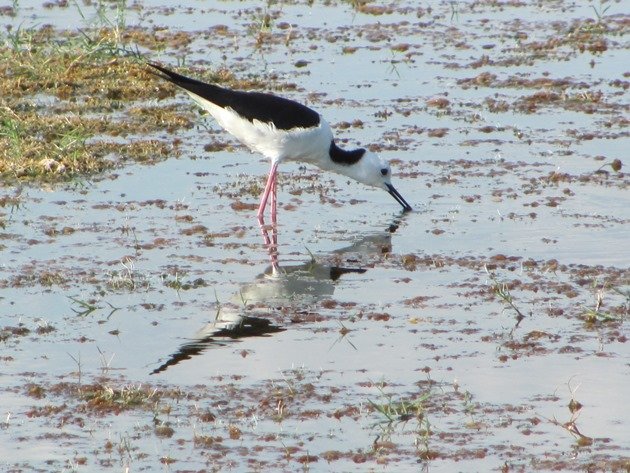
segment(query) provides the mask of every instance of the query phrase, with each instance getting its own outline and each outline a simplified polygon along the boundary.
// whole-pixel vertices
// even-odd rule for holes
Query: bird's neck
[[[329,151],[329,155],[332,162],[337,165],[342,166],[350,166],[355,164],[359,162],[364,155],[366,150],[362,148],[348,151],[349,150],[344,150],[337,146],[333,139],[330,145]]]

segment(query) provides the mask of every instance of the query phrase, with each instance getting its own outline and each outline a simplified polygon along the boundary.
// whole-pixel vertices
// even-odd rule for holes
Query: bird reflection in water
[[[222,347],[249,337],[267,337],[287,329],[275,323],[269,318],[280,308],[290,307],[296,310],[308,306],[321,299],[332,296],[335,290],[337,281],[344,275],[365,273],[366,269],[341,266],[340,263],[351,261],[356,264],[364,259],[391,251],[391,234],[396,230],[398,222],[389,227],[386,232],[368,235],[356,241],[351,245],[332,252],[322,260],[334,261],[334,263],[319,263],[314,258],[303,264],[280,266],[274,263],[251,283],[243,285],[233,297],[230,303],[220,305],[214,320],[203,327],[164,362],[150,374],[157,374],[210,348]]]

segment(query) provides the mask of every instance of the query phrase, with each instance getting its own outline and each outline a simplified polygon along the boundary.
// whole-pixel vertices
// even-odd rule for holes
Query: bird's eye
[[[384,169],[381,169],[381,173],[383,176],[387,176],[389,172],[390,171],[386,168],[382,168]]]

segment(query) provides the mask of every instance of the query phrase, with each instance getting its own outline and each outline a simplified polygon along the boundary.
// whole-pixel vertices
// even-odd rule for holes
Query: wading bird
[[[411,207],[391,183],[391,166],[376,154],[365,149],[343,150],[335,142],[330,126],[321,115],[309,108],[292,100],[265,93],[232,90],[186,77],[156,64],[148,64],[159,72],[159,76],[182,88],[228,132],[252,150],[260,153],[271,161],[271,167],[257,213],[262,226],[265,208],[270,198],[272,225],[276,223],[277,210],[276,183],[278,165],[283,161],[294,161],[312,164],[324,170],[341,174],[367,185],[384,189],[395,198],[405,211],[411,211]]]

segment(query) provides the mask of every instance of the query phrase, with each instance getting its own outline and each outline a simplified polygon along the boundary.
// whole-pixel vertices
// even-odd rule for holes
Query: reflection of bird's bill
[[[401,195],[394,187],[393,185],[387,183],[388,193],[394,197],[399,204],[401,204],[405,212],[413,210],[412,209],[412,208],[405,200]]]
[[[356,240],[350,245],[333,251],[331,254],[338,255],[342,255],[347,258],[348,254],[353,260],[360,261],[355,258],[355,254],[361,257],[371,257],[377,255],[381,255],[386,252],[391,252],[392,238],[391,233],[388,229],[388,232],[381,232],[368,234],[361,238]]]

